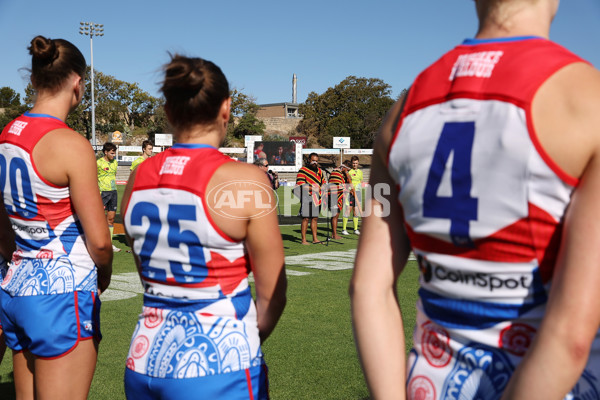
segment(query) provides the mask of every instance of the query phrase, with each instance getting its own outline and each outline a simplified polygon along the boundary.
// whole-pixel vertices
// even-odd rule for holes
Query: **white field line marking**
[[[356,252],[353,248],[353,250],[316,253],[301,255],[297,255],[285,257],[287,276],[303,276],[313,274],[310,272],[293,270],[288,268],[289,265],[313,269],[331,271],[352,269]],[[112,276],[110,287],[101,295],[101,301],[106,302],[106,301],[121,300],[135,297],[139,294],[143,294],[143,289],[137,272],[130,272],[128,273],[116,274]],[[408,260],[417,260],[411,252]],[[248,280],[253,281],[252,273]]]

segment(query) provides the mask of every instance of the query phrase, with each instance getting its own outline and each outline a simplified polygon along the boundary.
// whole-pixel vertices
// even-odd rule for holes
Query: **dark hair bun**
[[[50,63],[56,59],[59,55],[55,42],[52,40],[39,35],[34,38],[31,42],[31,44],[28,49],[31,55],[41,61],[46,61],[44,62]]]
[[[229,86],[226,78],[220,68],[210,61],[195,57],[195,58],[175,54],[171,58],[171,62],[164,67],[165,73],[165,78],[161,89],[165,97],[165,108],[171,124],[178,129],[196,124],[210,123],[216,119],[220,108],[223,103],[229,96]]]
[[[184,92],[191,98],[201,91],[204,85],[204,74],[201,68],[202,66],[203,60],[187,58],[179,55],[175,55],[171,63],[166,68],[166,74],[165,83],[169,83],[172,87],[176,87]]]

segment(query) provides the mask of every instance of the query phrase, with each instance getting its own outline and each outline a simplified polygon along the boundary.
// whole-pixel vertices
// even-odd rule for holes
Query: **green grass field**
[[[345,237],[338,243],[304,246],[300,244],[300,225],[280,226],[284,242],[288,279],[287,306],[276,329],[263,346],[266,361],[269,367],[270,391],[273,400],[300,399],[353,399],[368,399],[368,393],[358,361],[352,336],[348,287],[357,240],[355,235]],[[100,345],[97,366],[89,397],[94,400],[107,400],[124,399],[123,376],[130,338],[142,305],[141,286],[136,277],[132,254],[123,251],[115,254],[112,287],[102,296],[102,328],[103,339]],[[414,326],[418,271],[416,262],[410,260],[398,284],[398,297],[405,316],[406,337],[410,339]],[[9,350],[0,366],[0,399],[14,399],[11,355]],[[124,249],[128,249],[123,236],[115,236],[114,243]],[[325,238],[326,225],[319,225],[319,238]]]

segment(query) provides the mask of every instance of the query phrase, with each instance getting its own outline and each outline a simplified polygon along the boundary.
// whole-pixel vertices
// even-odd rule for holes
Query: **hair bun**
[[[41,61],[45,61],[49,63],[53,61],[58,58],[59,54],[57,47],[54,40],[46,38],[38,34],[31,42],[29,49],[30,54]]]
[[[187,92],[191,98],[201,91],[204,85],[204,74],[201,69],[202,63],[198,66],[198,62],[202,60],[187,58],[176,54],[166,69],[166,77],[165,82],[168,81],[172,85],[180,88]]]

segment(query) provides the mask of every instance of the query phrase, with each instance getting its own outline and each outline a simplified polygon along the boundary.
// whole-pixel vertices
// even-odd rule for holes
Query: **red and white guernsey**
[[[132,194],[126,210],[124,223],[129,236],[134,240],[133,249],[141,264],[141,276],[145,290],[143,311],[133,336],[127,363],[129,369],[153,377],[181,379],[220,374],[261,365],[262,359],[255,307],[247,280],[250,266],[243,242],[232,240],[219,229],[211,219],[206,201],[206,186],[217,168],[232,160],[211,146],[188,144],[176,144],[172,148],[149,159],[138,166]]]
[[[69,187],[59,187],[44,179],[39,173],[32,157],[33,148],[45,134],[56,129],[69,129],[64,122],[52,116],[27,112],[7,125],[0,136],[0,189],[2,193],[5,207],[16,235],[16,243],[17,247],[8,271],[2,283],[2,288],[13,296],[42,295],[67,293],[75,291],[97,291],[97,273],[95,265],[86,248],[82,228],[72,208]]]
[[[409,92],[389,154],[388,168],[399,188],[399,201],[403,210],[406,230],[421,271],[417,322],[413,349],[409,358],[407,388],[410,399],[498,399],[537,330],[543,316],[562,230],[562,219],[578,180],[562,171],[541,147],[532,123],[531,102],[539,87],[562,67],[582,60],[565,49],[545,39],[533,37],[493,40],[468,40],[448,53],[419,75]],[[588,365],[581,379],[568,398],[600,398],[600,341],[596,339]]]

